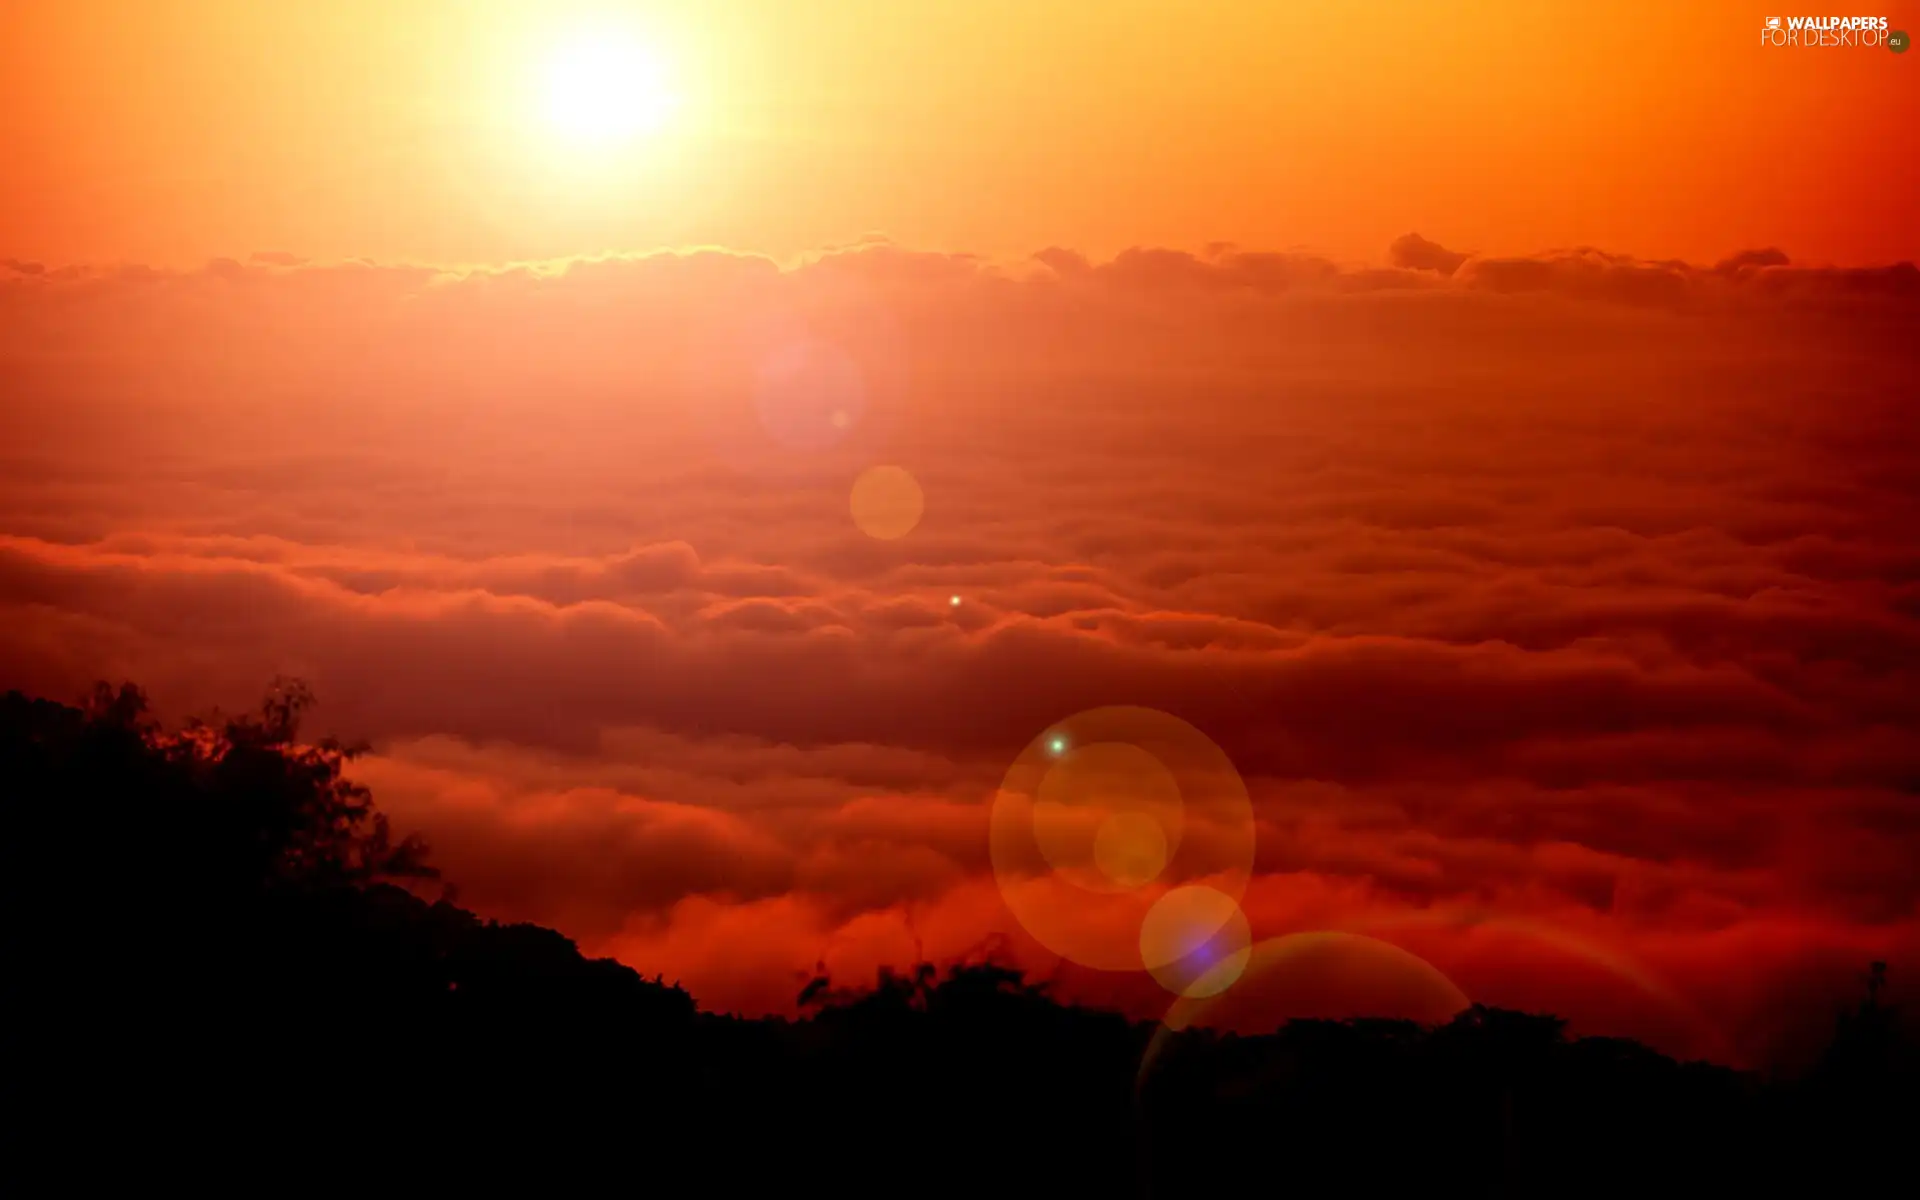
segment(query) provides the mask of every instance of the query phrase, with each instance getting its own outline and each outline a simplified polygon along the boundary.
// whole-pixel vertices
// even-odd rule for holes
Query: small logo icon
[[[1782,20],[1778,17],[1770,17],[1766,19],[1766,28],[1769,30],[1774,30],[1779,28]]]
[[[1909,32],[1902,30],[1889,33],[1887,39],[1888,46],[1896,54],[1903,53],[1909,48],[1911,40]]]

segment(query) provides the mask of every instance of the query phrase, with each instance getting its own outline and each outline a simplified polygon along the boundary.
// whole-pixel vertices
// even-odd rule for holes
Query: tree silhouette
[[[137,687],[101,688],[73,707],[12,693],[0,697],[0,819],[7,826],[6,1071],[17,1120],[6,1172],[69,1184],[313,1185],[568,1190],[632,1179],[641,1190],[758,1194],[824,1186],[847,1195],[1390,1196],[1438,1191],[1560,1196],[1833,1193],[1901,1177],[1920,1088],[1884,961],[1873,963],[1820,1068],[1798,1079],[1674,1061],[1623,1039],[1571,1038],[1560,1018],[1475,1006],[1439,1028],[1389,1020],[1293,1021],[1260,1038],[1165,1030],[1066,1003],[1004,962],[919,963],[849,988],[817,969],[797,998],[797,1019],[702,1014],[684,989],[587,956],[559,931],[491,920],[409,889],[432,877],[422,842],[394,836],[369,794],[346,775],[356,747],[300,738],[313,696],[297,681],[279,680],[254,712],[162,731]]]
[[[365,749],[328,739],[306,746],[297,741],[301,721],[314,702],[310,689],[300,680],[276,678],[257,713],[214,724],[196,723],[165,745],[198,778],[212,804],[214,819],[224,824],[223,834],[236,840],[228,854],[254,884],[338,885],[387,878],[433,878],[438,872],[426,865],[427,847],[416,835],[394,843],[386,816],[375,811],[369,790],[344,778],[344,766]]]

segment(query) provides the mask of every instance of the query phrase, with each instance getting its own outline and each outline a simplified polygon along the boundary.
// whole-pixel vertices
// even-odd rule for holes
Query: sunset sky
[[[787,257],[878,231],[924,249],[1019,257],[1056,242],[1101,257],[1139,243],[1192,249],[1217,240],[1371,262],[1387,239],[1414,228],[1462,249],[1505,254],[1584,244],[1651,258],[1711,259],[1751,245],[1779,244],[1804,260],[1863,264],[1920,256],[1920,162],[1909,152],[1914,59],[1880,50],[1762,48],[1763,4],[1653,0],[1407,3],[1402,0],[968,0],[724,0],[685,4],[503,0],[14,0],[0,9],[0,255],[181,265],[263,250],[319,257],[475,262],[710,243]],[[578,33],[616,29],[649,47],[683,99],[676,121],[642,150],[618,156],[564,154],[526,126],[549,57]],[[1888,0],[1893,29],[1920,22],[1909,0]]]
[[[1071,994],[1157,1017],[1171,997],[1150,975],[1061,962],[997,878],[989,815],[1001,784],[1085,711],[1126,704],[1169,714],[1211,740],[1245,785],[1247,840],[1190,815],[1187,852],[1248,856],[1239,903],[1255,940],[1337,929],[1418,954],[1468,999],[1562,1012],[1580,1029],[1751,1064],[1815,1038],[1873,957],[1920,981],[1920,271],[1920,160],[1910,148],[1920,56],[1867,47],[1763,48],[1761,6],[1729,3],[723,0],[679,5],[465,0],[13,0],[0,14],[0,685],[71,699],[97,677],[140,681],[169,718],[249,706],[277,673],[311,681],[318,728],[372,744],[356,770],[402,829],[423,831],[463,903],[489,916],[542,922],[724,1009],[784,1013],[816,961],[843,978],[999,943]],[[1057,939],[1136,939],[1095,902],[1048,912]],[[1920,26],[1920,6],[1884,7],[1893,30]]]

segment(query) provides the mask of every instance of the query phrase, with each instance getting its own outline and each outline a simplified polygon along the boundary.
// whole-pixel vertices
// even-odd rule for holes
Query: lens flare
[[[1521,916],[1506,916],[1483,910],[1458,907],[1399,914],[1382,914],[1347,925],[1349,929],[1395,937],[1414,948],[1431,941],[1462,980],[1484,977],[1488,1003],[1528,1011],[1558,1011],[1571,993],[1603,1001],[1604,1017],[1591,1024],[1575,1021],[1574,1035],[1625,1036],[1682,1059],[1700,1057],[1732,1062],[1740,1057],[1722,1027],[1707,1019],[1693,1002],[1646,965],[1614,946],[1598,943],[1569,928]],[[1521,977],[1499,970],[1499,963],[1530,961],[1536,969]]]
[[[1353,933],[1323,931],[1294,934],[1262,942],[1253,949],[1237,984],[1202,1002],[1181,999],[1170,1008],[1162,1025],[1175,1031],[1197,1026],[1246,1035],[1270,1033],[1290,1019],[1340,1020],[1367,1017],[1411,1020],[1427,1024],[1444,1022],[1471,1004],[1466,995],[1444,974],[1423,959],[1391,943]]]
[[[1328,1031],[1307,1031],[1308,1036],[1251,1043],[1239,1039],[1276,1033],[1287,1021],[1304,1019],[1399,1018],[1426,1024],[1441,1024],[1469,1005],[1468,998],[1448,977],[1420,958],[1390,943],[1344,932],[1308,932],[1267,940],[1251,948],[1232,983],[1213,992],[1203,989],[1175,998],[1142,1058],[1135,1088],[1136,1138],[1149,1173],[1147,1194],[1162,1194],[1177,1182],[1179,1194],[1221,1194],[1248,1168],[1216,1157],[1242,1127],[1230,1124],[1252,1098],[1292,1106],[1321,1106],[1331,1099],[1326,1080],[1300,1071],[1316,1045],[1326,1045]],[[1405,1100],[1360,1093],[1360,1106]],[[1293,1150],[1311,1153],[1312,1136],[1304,1133]],[[1265,1135],[1284,1144],[1287,1129],[1273,1129]]]
[[[1109,816],[1102,821],[1095,836],[1093,850],[1094,863],[1106,878],[1124,887],[1136,887],[1151,881],[1164,869],[1169,854],[1168,839],[1161,824],[1153,818],[1138,813],[1122,812]]]
[[[894,540],[905,536],[918,525],[924,512],[924,494],[920,485],[911,473],[897,466],[876,466],[865,471],[855,480],[850,497],[850,509],[855,524],[866,534],[879,540]]]
[[[1141,954],[1155,980],[1178,996],[1200,1000],[1224,992],[1238,981],[1250,960],[1252,947],[1250,923],[1235,899],[1206,886],[1186,886],[1167,892],[1150,908],[1141,926]]]
[[[1233,954],[1238,902],[1252,871],[1255,821],[1245,786],[1224,753],[1198,729],[1169,714],[1134,706],[1089,710],[1057,724],[1030,743],[1008,771],[990,812],[990,849],[1001,894],[1014,918],[1041,946],[1079,966],[1108,971],[1161,970],[1163,985],[1184,993]],[[1199,896],[1209,889],[1219,902]]]
[[[1055,762],[1040,779],[1032,807],[1033,839],[1052,868],[1079,886],[1092,891],[1131,890],[1158,876],[1180,841],[1183,823],[1180,785],[1157,758],[1137,746],[1116,742],[1081,745]],[[1150,864],[1151,870],[1134,877]]]
[[[837,445],[860,421],[866,409],[866,388],[861,370],[849,356],[824,341],[808,338],[789,343],[772,354],[759,369],[755,398],[759,418],[767,433],[780,444],[794,450],[817,451]]]

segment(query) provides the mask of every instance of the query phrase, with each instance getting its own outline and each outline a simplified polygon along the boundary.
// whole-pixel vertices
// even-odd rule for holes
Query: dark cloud
[[[1449,277],[1471,256],[1450,250],[1416,233],[1405,234],[1389,245],[1389,260],[1393,266],[1416,270],[1432,270]]]
[[[1552,256],[1527,258],[1473,258],[1462,263],[1453,275],[1463,286],[1501,293],[1549,293],[1649,307],[1680,308],[1689,300],[1694,277],[1684,264],[1646,263],[1590,249]]]
[[[1784,251],[1774,247],[1742,251],[1730,256],[1715,264],[1714,270],[1723,274],[1737,274],[1759,268],[1785,267],[1790,265],[1790,259]]]

